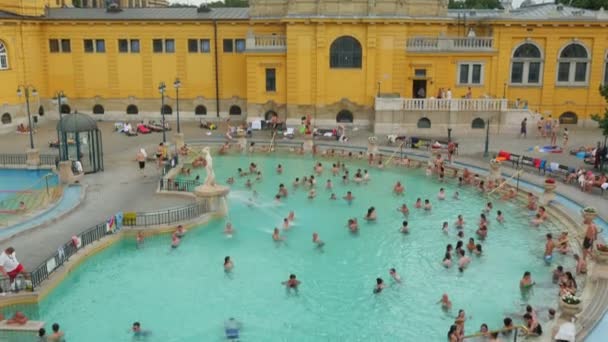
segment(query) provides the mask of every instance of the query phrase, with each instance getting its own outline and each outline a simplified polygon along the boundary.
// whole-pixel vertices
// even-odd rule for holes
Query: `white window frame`
[[[543,85],[544,67],[544,55],[543,51],[539,45],[534,42],[530,41],[524,41],[516,46],[512,51],[511,55],[511,59],[509,73],[509,85],[516,87],[538,87]],[[518,58],[514,57],[515,50],[526,44],[530,44],[534,46],[539,49],[541,55],[540,58]],[[539,82],[533,83],[528,82],[529,76],[529,68],[531,63],[536,63],[536,62],[540,63],[539,78]],[[516,83],[512,82],[512,78],[513,64],[517,62],[523,63],[522,78],[522,83]]]
[[[470,86],[472,87],[483,86],[485,82],[485,62],[475,61],[462,61],[457,63],[456,77],[456,81],[457,86]],[[466,83],[460,83],[460,71],[462,65],[469,65],[469,70],[468,79]],[[480,78],[480,83],[472,83],[473,73],[473,65],[481,65]]]
[[[8,50],[5,43],[4,42],[0,40],[0,70],[8,70],[10,65],[9,63]],[[1,63],[3,59],[4,63]]]
[[[560,49],[558,53],[558,57],[556,65],[556,73],[555,77],[556,82],[556,86],[581,86],[581,87],[589,85],[590,73],[591,58],[589,57],[591,54],[589,48],[579,41],[571,41],[566,44]],[[576,44],[582,46],[586,50],[587,54],[587,58],[561,58],[562,51],[572,44]],[[575,81],[576,66],[577,62],[582,62],[586,63],[585,81]],[[559,81],[559,67],[560,63],[569,63],[568,81]]]

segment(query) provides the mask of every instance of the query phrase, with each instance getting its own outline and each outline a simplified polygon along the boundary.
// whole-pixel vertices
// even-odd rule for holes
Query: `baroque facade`
[[[420,127],[472,129],[491,118],[504,123],[528,111],[561,119],[564,124],[584,124],[591,114],[603,111],[604,104],[597,87],[608,82],[608,13],[552,4],[543,4],[515,10],[448,10],[446,0],[250,0],[250,8],[221,8],[206,10],[191,8],[124,8],[118,12],[97,9],[61,7],[53,1],[33,0],[0,0],[0,114],[7,125],[24,119],[24,101],[15,91],[20,84],[36,87],[38,96],[30,103],[33,114],[57,117],[57,94],[62,91],[63,112],[77,111],[108,120],[140,119],[160,116],[159,83],[165,82],[165,112],[174,116],[177,95],[172,83],[178,77],[181,83],[179,91],[180,115],[183,119],[228,117],[232,116],[252,120],[275,114],[293,123],[306,114],[312,114],[321,125],[332,125],[338,121],[373,127],[379,132]]]

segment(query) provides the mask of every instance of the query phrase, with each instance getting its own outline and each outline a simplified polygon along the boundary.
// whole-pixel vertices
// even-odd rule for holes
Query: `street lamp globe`
[[[181,87],[181,80],[180,82],[179,78],[175,78],[177,79],[174,82],[174,86],[177,90],[178,89]]]
[[[18,88],[17,91],[18,98],[19,96],[20,98],[23,94],[21,88]]]

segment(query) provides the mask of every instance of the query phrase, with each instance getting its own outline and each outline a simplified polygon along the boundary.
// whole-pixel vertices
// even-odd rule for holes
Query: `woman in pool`
[[[282,228],[285,230],[288,230],[290,228],[290,224],[288,218],[284,218],[283,220],[283,224]]]
[[[476,244],[475,249],[473,251],[474,254],[478,256],[481,256],[482,254],[482,245],[480,244]]]
[[[421,208],[422,208],[422,202],[421,198],[417,198],[416,202],[415,203],[414,207],[418,209]]]
[[[289,279],[286,281],[281,282],[281,284],[286,286],[289,289],[296,289],[296,291],[298,287],[301,283],[300,281],[296,279],[296,275],[294,274],[290,274]]]
[[[231,223],[229,222],[227,222],[224,229],[224,233],[227,237],[231,238],[234,233],[234,229]]]
[[[368,221],[375,221],[377,217],[375,208],[374,207],[370,207],[367,211],[367,213],[364,218]]]
[[[389,270],[389,274],[394,281],[398,283],[401,283],[401,278],[399,274],[397,273],[395,268],[390,268]]]
[[[409,233],[408,222],[409,221],[404,221],[403,220],[402,225],[399,231],[404,234],[408,234]]]
[[[467,250],[471,253],[473,253],[476,248],[476,244],[475,243],[474,238],[470,238],[468,243],[466,247],[467,247]]]
[[[376,284],[374,288],[373,293],[376,294],[381,293],[384,288],[384,283],[382,278],[377,278],[376,280]]]
[[[186,231],[184,227],[182,225],[178,225],[176,229],[175,233],[180,239],[184,237],[186,235]]]
[[[444,234],[448,234],[449,230],[448,226],[448,222],[446,221],[444,221],[442,227],[442,231]]]
[[[534,227],[538,227],[543,221],[540,214],[537,213],[534,217],[530,222],[530,224]]]
[[[404,202],[400,208],[397,208],[397,211],[401,212],[404,216],[407,216],[409,213],[409,209],[405,203]]]
[[[180,243],[181,242],[179,237],[178,237],[176,233],[173,233],[172,236],[172,240],[171,247],[175,249],[175,248],[179,247]]]
[[[393,193],[396,195],[402,195],[405,189],[403,185],[398,181],[394,186],[393,189]]]
[[[226,256],[224,260],[224,270],[226,273],[230,273],[232,270],[234,266],[232,261],[230,257],[231,256]]]
[[[451,257],[452,245],[450,244],[448,244],[446,248],[446,251],[442,263],[445,268],[450,268],[452,264]]]
[[[503,213],[499,210],[497,212],[497,216],[496,220],[500,223],[503,224],[505,219]]]
[[[458,215],[457,220],[455,223],[455,227],[458,229],[460,229],[464,228],[465,222],[462,215]]]
[[[540,214],[540,219],[544,222],[548,217],[548,215],[544,206],[539,206],[538,211],[539,216]]]
[[[424,210],[426,211],[430,211],[432,210],[432,206],[429,200],[427,199],[425,199],[424,204]]]
[[[356,233],[358,230],[358,223],[356,218],[352,218],[350,219],[349,219],[347,224],[349,229],[352,233]]]
[[[447,335],[448,339],[448,342],[461,342],[459,328],[456,324],[452,324],[454,325],[451,325]]]
[[[459,335],[460,340],[462,340],[464,336],[464,329],[466,318],[466,314],[464,310],[462,309],[460,309],[456,318],[454,324],[456,324],[459,328],[460,337]]]
[[[480,220],[478,226],[481,227],[483,225],[487,226],[489,223],[485,214],[481,213],[483,214],[480,214]]]
[[[484,239],[487,237],[488,231],[486,224],[487,223],[480,223],[480,226],[476,233],[480,239]]]
[[[446,196],[444,188],[440,188],[439,192],[437,198],[438,196],[438,200],[444,200]]]
[[[319,237],[318,233],[314,232],[313,233],[312,237],[312,241],[316,246],[316,247],[320,248],[324,246],[324,242],[323,241],[319,239]]]
[[[272,238],[275,242],[279,242],[284,241],[284,237],[280,236],[280,234],[279,229],[275,227],[273,233]]]
[[[520,281],[520,288],[523,290],[529,289],[530,288],[536,284],[532,279],[531,277],[531,273],[528,271],[526,271]]]
[[[533,211],[537,209],[537,200],[535,196],[531,193],[528,193],[527,198],[527,209]]]

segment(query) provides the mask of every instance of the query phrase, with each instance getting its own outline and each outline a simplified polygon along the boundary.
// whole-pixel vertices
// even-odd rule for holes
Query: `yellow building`
[[[133,8],[156,7],[166,7],[169,5],[168,0],[112,0],[115,4],[122,8]],[[80,0],[80,6],[77,7],[86,8],[106,8],[106,0]],[[72,0],[69,1],[73,2]]]
[[[482,125],[490,118],[508,126],[516,126],[522,118],[532,112],[563,119],[563,123],[586,124],[590,114],[603,111],[604,102],[598,93],[598,85],[608,82],[608,14],[603,11],[587,11],[560,5],[546,4],[515,10],[447,10],[445,0],[250,0],[251,8],[221,8],[208,11],[194,8],[125,8],[119,11],[91,8],[60,8],[59,2],[36,0],[0,0],[0,114],[4,123],[22,122],[25,117],[24,100],[16,95],[18,85],[36,86],[38,96],[31,99],[32,114],[57,118],[56,93],[64,92],[63,110],[89,113],[99,119],[114,120],[158,118],[160,114],[159,82],[165,82],[165,110],[173,119],[176,106],[175,78],[180,78],[179,100],[180,114],[183,119],[230,117],[256,120],[275,113],[292,124],[308,113],[315,118],[317,125],[330,126],[339,121],[373,127],[378,132],[397,132],[419,127],[444,132],[445,127],[464,132]]]

